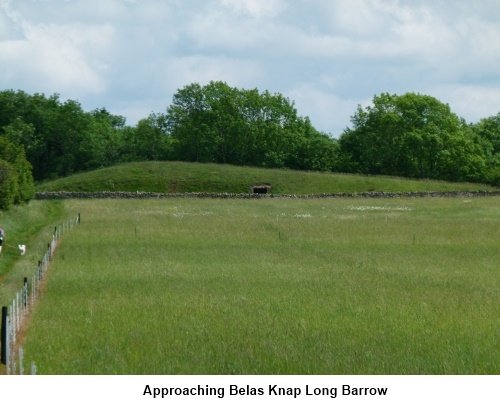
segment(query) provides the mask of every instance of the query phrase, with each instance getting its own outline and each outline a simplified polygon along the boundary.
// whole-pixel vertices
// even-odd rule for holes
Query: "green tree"
[[[9,208],[15,201],[18,194],[18,178],[17,174],[11,164],[0,158],[0,209],[5,210]]]
[[[11,129],[9,137],[23,146],[26,152],[26,157],[33,167],[33,175],[36,180],[41,180],[52,177],[63,176],[83,170],[91,169],[116,163],[122,159],[123,147],[122,141],[125,130],[125,121],[123,117],[112,115],[104,109],[85,112],[77,101],[69,100],[61,103],[58,93],[48,97],[42,94],[29,95],[21,91],[0,91],[0,129],[10,127]]]
[[[97,168],[111,166],[124,160],[125,147],[124,143],[125,121],[124,117],[111,114],[104,108],[92,110],[88,115],[89,121],[84,134],[79,143],[79,149],[75,163],[77,170],[89,170]]]
[[[11,90],[0,92],[0,128],[5,128],[11,126],[16,132],[16,137],[15,141],[19,142],[25,149],[27,158],[33,166],[34,177],[37,179],[43,179],[50,170],[51,161],[49,151],[49,140],[53,130],[49,124],[56,121],[53,117],[54,113],[59,105],[58,95],[47,98],[42,94],[29,95],[22,91],[15,92]]]
[[[174,154],[176,159],[183,161],[190,161],[203,162],[210,161],[210,157],[206,154],[207,142],[207,138],[204,133],[207,129],[206,118],[206,113],[209,108],[206,102],[202,87],[199,84],[195,83],[178,90],[174,95],[172,104],[168,107],[166,118],[167,129],[173,139]]]
[[[476,124],[471,127],[477,135],[481,138],[489,143],[488,147],[489,147],[488,153],[493,155],[496,154],[500,154],[500,112],[497,115],[482,119]]]
[[[339,141],[342,170],[371,174],[393,175],[417,178],[430,178],[457,181],[480,180],[484,169],[484,153],[475,142],[474,135],[457,115],[452,113],[449,106],[430,96],[409,93],[399,96],[385,93],[374,97],[372,106],[362,109],[360,105],[352,118],[353,128],[345,130]]]
[[[2,163],[1,172],[1,184],[2,192],[1,203],[2,208],[6,208],[12,204],[18,204],[29,200],[34,197],[34,182],[30,164],[26,159],[24,150],[20,145],[10,141],[6,136],[0,136],[0,159]],[[13,128],[7,127],[7,135],[13,136],[12,132]]]
[[[132,161],[149,160],[158,161],[165,160],[169,160],[172,155],[171,150],[171,138],[166,130],[165,115],[152,113],[147,118],[140,120],[135,128],[127,132],[125,144],[125,150],[126,160]]]
[[[477,143],[483,148],[486,158],[486,180],[490,183],[494,185],[500,186],[500,112],[497,115],[482,119],[478,123],[471,126],[471,128],[477,136]]]
[[[247,90],[233,88],[222,82],[211,82],[204,86],[194,83],[179,90],[174,96],[172,105],[168,107],[165,119],[166,131],[170,134],[173,157],[178,160],[223,163],[280,168],[300,168],[310,170],[327,170],[333,165],[330,159],[335,148],[333,140],[315,130],[309,121],[298,116],[293,103],[281,94],[272,94],[267,91],[260,93],[257,89]],[[311,153],[311,157],[306,158],[305,153]]]

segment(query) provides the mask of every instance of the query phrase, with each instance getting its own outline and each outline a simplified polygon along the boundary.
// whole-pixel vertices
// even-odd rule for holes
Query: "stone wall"
[[[59,192],[37,192],[35,198],[40,200],[45,199],[118,199],[179,198],[192,198],[233,199],[237,198],[244,199],[277,198],[294,198],[298,199],[327,198],[412,198],[435,197],[477,197],[500,196],[500,191],[459,191],[437,192],[419,191],[421,192],[372,192],[350,193],[328,193],[301,195],[251,194],[223,193],[171,193],[135,192],[70,192],[63,191]]]

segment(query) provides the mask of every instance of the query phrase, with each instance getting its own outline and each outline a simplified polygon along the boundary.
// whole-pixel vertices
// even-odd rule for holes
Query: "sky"
[[[367,107],[375,95],[383,93],[400,94],[411,92],[429,95],[449,104],[452,111],[470,123],[500,113],[500,0],[143,0],[0,0],[0,90],[20,90],[30,93],[59,94],[61,100],[78,100],[86,111],[104,107],[113,114],[124,116],[130,126],[150,114],[166,112],[176,91],[191,83],[207,84],[211,81],[223,81],[232,87],[280,93],[293,101],[300,116],[308,116],[316,129],[337,137],[351,124],[350,119],[359,105]]]

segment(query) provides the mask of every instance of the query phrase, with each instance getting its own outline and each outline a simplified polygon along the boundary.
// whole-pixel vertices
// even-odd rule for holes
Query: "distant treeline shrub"
[[[359,107],[352,117],[352,127],[335,136],[316,130],[309,119],[299,115],[292,101],[280,94],[266,91],[238,89],[221,82],[211,82],[204,86],[194,83],[178,90],[164,113],[151,113],[132,127],[125,124],[125,118],[109,113],[104,107],[86,113],[77,101],[70,100],[62,102],[57,94],[47,97],[42,94],[29,95],[22,91],[7,90],[0,92],[0,136],[24,148],[26,160],[32,165],[32,177],[37,181],[57,178],[76,173],[133,161],[186,161],[314,171],[384,175],[462,182],[477,182],[500,186],[500,113],[471,125],[450,111],[449,106],[432,97],[413,93],[398,95],[383,94],[374,97],[372,105],[365,108]],[[31,196],[28,177],[11,160],[3,158],[0,149],[0,158],[15,166],[20,181],[17,199],[22,200]],[[11,171],[3,164],[3,181],[10,184],[5,176]],[[14,195],[18,192],[10,190],[7,194]]]
[[[0,209],[7,209],[13,204],[18,204],[27,201],[34,197],[34,182],[31,170],[31,165],[26,159],[24,150],[21,146],[9,141],[4,137],[0,136]]]

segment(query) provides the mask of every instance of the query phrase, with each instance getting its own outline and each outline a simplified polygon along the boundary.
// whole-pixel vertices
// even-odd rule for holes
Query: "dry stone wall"
[[[224,199],[250,199],[273,198],[289,198],[302,199],[325,198],[407,198],[444,197],[477,197],[500,196],[500,191],[458,191],[436,192],[425,191],[415,192],[372,192],[350,193],[327,193],[300,195],[290,194],[255,194],[221,193],[164,193],[142,192],[73,192],[61,191],[59,192],[37,192],[35,198],[40,200],[47,199],[149,199],[154,198],[158,199],[173,198],[201,198]]]

